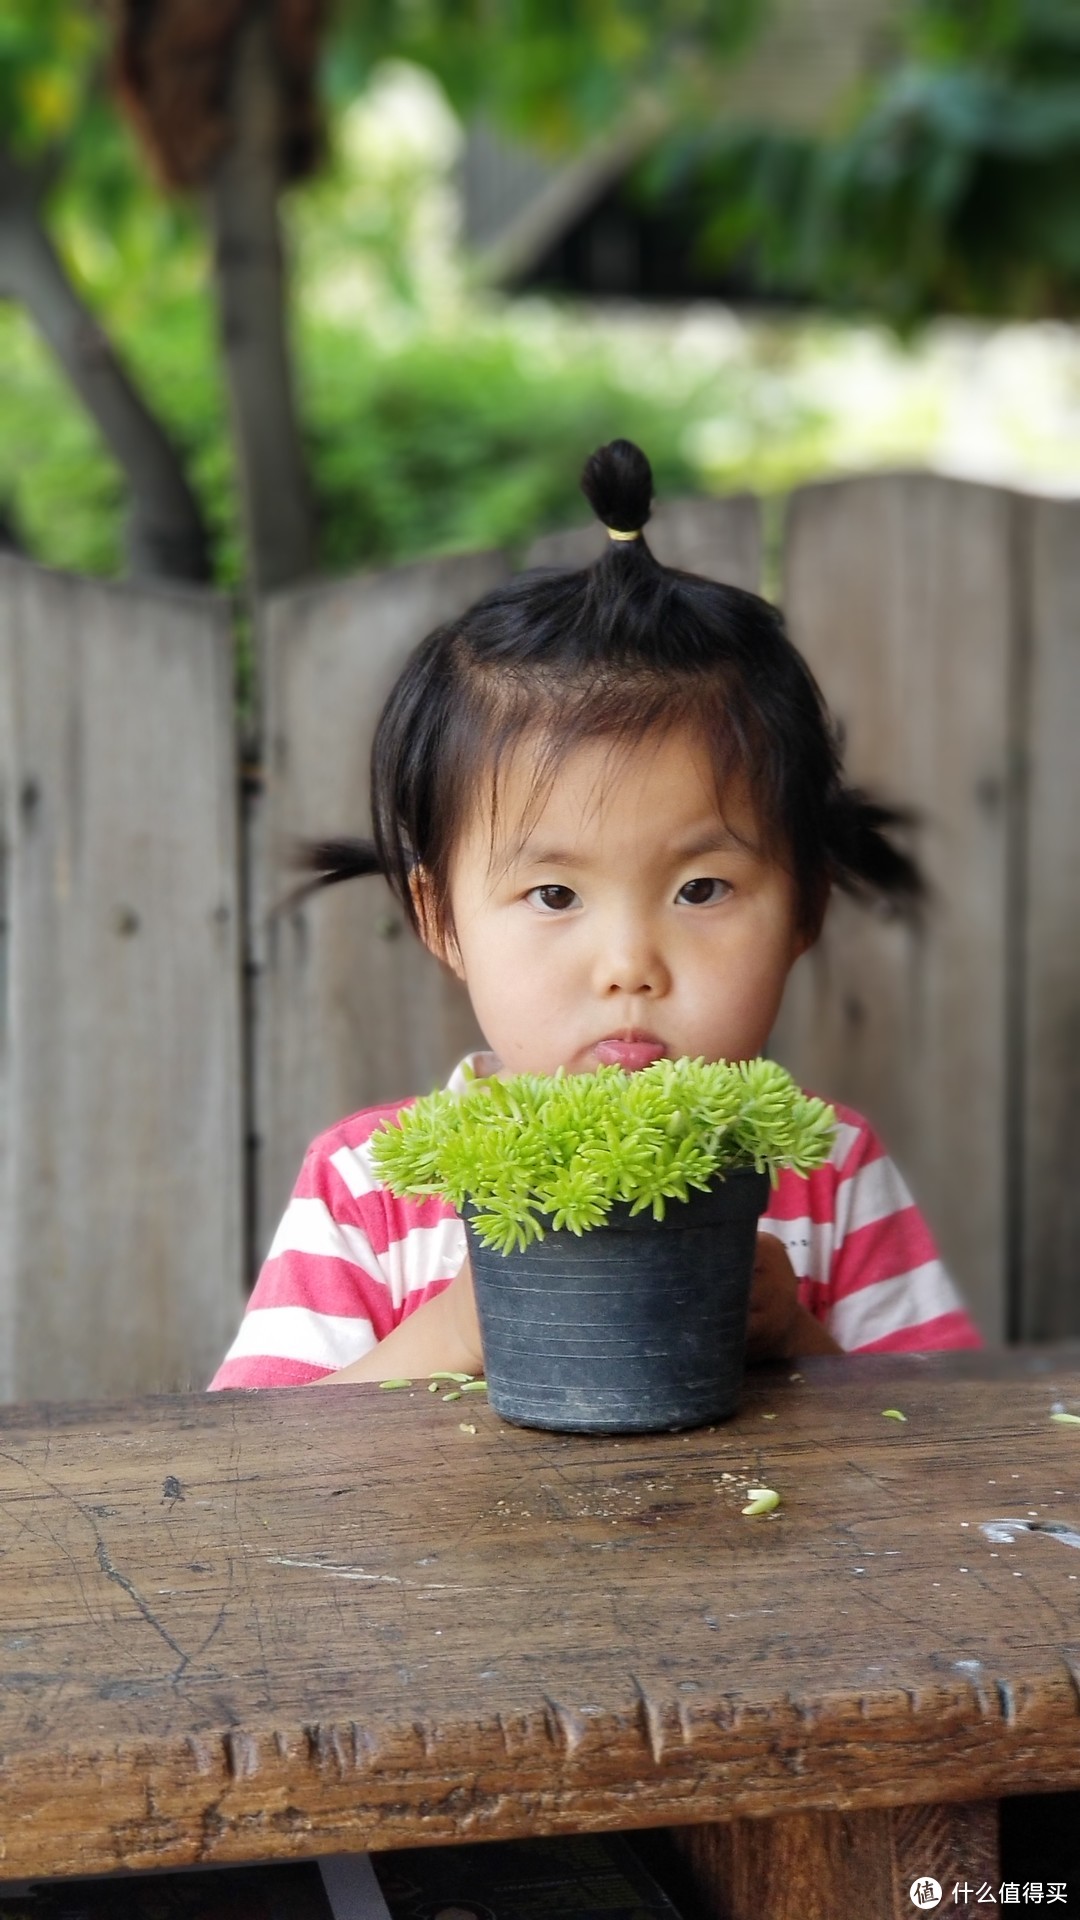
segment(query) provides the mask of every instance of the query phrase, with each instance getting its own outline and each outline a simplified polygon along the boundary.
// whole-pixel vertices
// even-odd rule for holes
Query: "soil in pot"
[[[491,1403],[510,1422],[552,1430],[613,1433],[683,1429],[730,1417],[739,1402],[757,1226],[770,1194],[768,1175],[740,1167],[685,1202],[669,1200],[663,1221],[618,1205],[604,1224],[580,1235],[554,1229],[522,1250],[504,1254],[481,1245],[464,1210]]]

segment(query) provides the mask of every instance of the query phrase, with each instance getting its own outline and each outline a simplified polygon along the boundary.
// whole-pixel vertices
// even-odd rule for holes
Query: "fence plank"
[[[464,608],[506,574],[501,554],[456,557],[294,591],[271,599],[264,611],[260,641],[265,709],[265,789],[259,819],[251,890],[258,983],[255,1049],[258,1150],[256,1257],[264,1255],[312,1135],[353,1110],[436,1086],[459,1057],[481,1042],[464,990],[414,940],[386,885],[374,878],[281,912],[274,912],[296,880],[288,868],[295,839],[369,832],[369,755],[377,712],[408,654],[428,630]]]
[[[13,747],[12,622],[5,607],[13,579],[5,561],[0,563],[0,1403],[14,1399],[17,1374],[17,1299],[12,1156],[12,1086],[13,1012],[11,986],[11,884],[14,751]]]
[[[1,1263],[6,1293],[3,1392],[18,1398],[108,1395],[202,1384],[235,1323],[240,1299],[241,1161],[238,926],[231,655],[226,609],[209,595],[144,591],[51,574],[10,558],[0,562],[0,786],[3,792],[9,922],[3,1086],[7,1138]]]
[[[918,844],[935,894],[922,932],[837,900],[818,948],[797,965],[774,1040],[775,1051],[804,1082],[865,1112],[882,1132],[937,1233],[944,1255],[988,1335],[1004,1333],[1010,1189],[1018,1174],[1006,1166],[1007,1022],[1006,916],[1016,904],[1009,892],[1010,811],[1013,804],[1011,698],[1016,638],[1013,498],[995,490],[921,474],[881,476],[809,487],[792,498],[786,537],[786,607],[791,629],[846,730],[848,773],[887,799],[915,804],[926,821]]]
[[[1075,1145],[1080,1116],[1080,764],[1076,738],[1080,716],[1080,502],[1031,501],[1029,505],[1031,602],[1028,696],[1028,800],[1025,843],[1026,945],[1022,958],[1021,997],[1017,1013],[1023,1048],[1023,1147],[1025,1167],[1021,1255],[1023,1282],[1018,1332],[1030,1340],[1072,1337],[1080,1333],[1080,1184],[1076,1176]]]
[[[689,497],[660,503],[653,513],[646,532],[650,546],[662,564],[694,572],[759,592],[762,570],[761,501],[747,493],[721,497]],[[595,520],[581,526],[537,538],[529,549],[526,562],[531,566],[574,567],[587,565],[601,554],[608,536]]]

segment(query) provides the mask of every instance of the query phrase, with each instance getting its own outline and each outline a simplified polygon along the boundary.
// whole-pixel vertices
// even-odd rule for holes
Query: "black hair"
[[[453,935],[449,885],[453,854],[483,779],[489,779],[493,842],[501,767],[525,734],[539,741],[533,799],[543,796],[568,753],[588,739],[623,745],[685,725],[698,731],[712,759],[719,796],[732,776],[745,778],[766,846],[794,875],[800,929],[816,938],[832,886],[910,909],[926,891],[917,864],[888,834],[911,819],[844,782],[839,736],[813,676],[771,603],[748,591],[659,564],[643,536],[652,500],[652,473],[644,453],[627,440],[616,440],[588,458],[581,488],[612,537],[596,563],[576,570],[534,570],[518,575],[430,634],[413,653],[385,703],[374,737],[371,768],[372,840],[326,840],[305,850],[304,862],[318,887],[365,873],[384,873],[415,931],[423,931],[412,879],[423,871],[427,931],[445,944]]]

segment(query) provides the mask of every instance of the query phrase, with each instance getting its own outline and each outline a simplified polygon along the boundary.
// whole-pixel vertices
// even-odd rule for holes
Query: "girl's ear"
[[[409,884],[421,939],[426,948],[460,980],[464,980],[464,972],[456,944],[451,936],[443,935],[434,910],[434,898],[430,878],[425,869],[418,865],[411,870]]]

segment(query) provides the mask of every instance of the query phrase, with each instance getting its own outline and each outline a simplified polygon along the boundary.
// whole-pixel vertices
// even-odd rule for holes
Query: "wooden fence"
[[[415,641],[506,573],[502,556],[483,553],[312,586],[270,600],[257,629],[264,746],[259,792],[240,823],[227,612],[209,595],[151,592],[47,574],[14,559],[0,565],[0,1396],[100,1395],[202,1383],[230,1338],[250,1266],[265,1249],[310,1135],[354,1107],[433,1086],[478,1037],[464,993],[411,939],[387,890],[373,881],[281,911],[295,837],[362,831],[367,823],[367,753],[379,702]],[[1070,1146],[1080,1114],[1080,675],[1080,503],[1041,500],[925,475],[887,475],[813,486],[792,496],[783,535],[783,597],[791,627],[846,729],[848,766],[856,780],[918,808],[935,901],[921,929],[836,901],[820,945],[795,968],[773,1049],[807,1084],[867,1111],[895,1151],[989,1337],[1056,1337],[1080,1332],[1080,1296],[1073,1280],[1080,1214]],[[761,512],[745,498],[670,504],[656,514],[653,542],[661,558],[752,587],[761,579]],[[595,527],[538,541],[533,561],[576,564],[598,550]]]
[[[44,573],[19,561],[0,560],[0,862],[5,930],[0,1007],[0,1381],[5,1398],[107,1394],[201,1380],[228,1337],[242,1298],[240,939],[230,633],[224,605],[202,594],[146,592]]]

